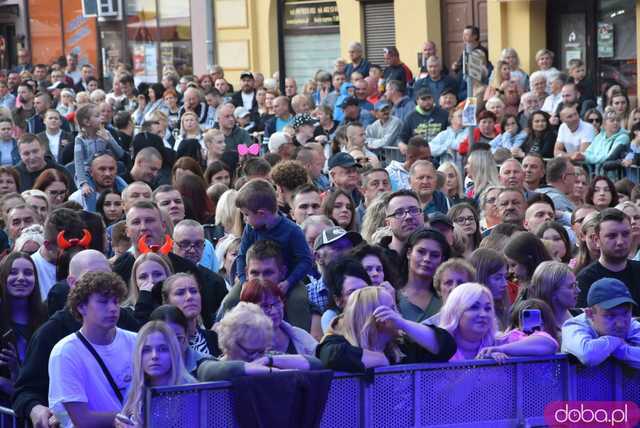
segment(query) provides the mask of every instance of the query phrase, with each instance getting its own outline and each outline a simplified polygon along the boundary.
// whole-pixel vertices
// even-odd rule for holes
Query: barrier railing
[[[13,410],[2,406],[0,406],[0,428],[22,428],[26,426],[26,425],[19,424],[17,419]]]
[[[321,427],[400,427],[419,426],[442,427],[525,427],[544,426],[544,408],[553,401],[581,400],[631,401],[640,404],[640,371],[626,369],[616,362],[607,362],[597,367],[589,368],[573,365],[564,354],[546,358],[513,358],[500,365],[490,360],[479,360],[442,364],[392,366],[374,370],[374,377],[351,374],[336,374],[331,386],[322,421]],[[211,382],[184,386],[150,388],[147,397],[147,426],[188,427],[235,427],[233,414],[230,382]]]

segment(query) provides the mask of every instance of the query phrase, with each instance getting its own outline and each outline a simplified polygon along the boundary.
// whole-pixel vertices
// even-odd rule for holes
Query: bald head
[[[67,282],[72,289],[79,279],[87,272],[111,272],[112,270],[110,265],[105,255],[97,250],[89,249],[78,252],[71,260],[69,266],[69,272]]]

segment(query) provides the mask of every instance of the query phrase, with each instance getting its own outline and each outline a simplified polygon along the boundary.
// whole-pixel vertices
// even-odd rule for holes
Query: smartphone
[[[15,344],[16,340],[15,332],[11,329],[7,330],[2,336],[0,340],[0,345],[1,349],[8,348],[8,343]]]
[[[520,319],[522,331],[526,334],[532,334],[533,332],[542,330],[542,315],[540,309],[526,309],[521,312],[521,319]]]
[[[116,413],[115,419],[122,423],[128,424],[131,425],[135,425],[134,421],[130,418],[122,414],[118,413],[117,415]]]

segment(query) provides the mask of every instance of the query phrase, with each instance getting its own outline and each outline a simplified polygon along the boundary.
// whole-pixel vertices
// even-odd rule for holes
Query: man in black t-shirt
[[[595,228],[597,242],[601,254],[599,259],[579,272],[577,280],[580,291],[578,302],[578,307],[586,307],[588,291],[592,284],[599,279],[606,277],[618,279],[627,286],[633,298],[637,301],[640,297],[640,262],[628,260],[631,244],[631,227],[629,217],[621,211],[613,208],[608,208],[599,213],[599,218]],[[633,316],[640,316],[640,309],[634,306],[633,311]]]

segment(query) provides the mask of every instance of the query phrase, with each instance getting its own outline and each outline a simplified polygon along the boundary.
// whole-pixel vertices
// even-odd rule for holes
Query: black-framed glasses
[[[464,217],[461,216],[454,219],[454,222],[458,224],[472,223],[475,222],[475,218],[474,216],[470,216]]]
[[[412,207],[404,208],[400,208],[395,211],[387,216],[387,218],[392,217],[393,217],[398,220],[401,220],[408,213],[411,217],[415,217],[422,213],[422,211],[419,207],[413,206]]]
[[[593,117],[586,120],[590,123],[600,123],[603,121],[599,118],[597,117]]]
[[[192,248],[195,250],[201,249],[203,248],[205,244],[204,240],[199,240],[195,241],[184,241],[176,242],[176,244],[180,249],[185,250],[189,250],[187,249]]]

